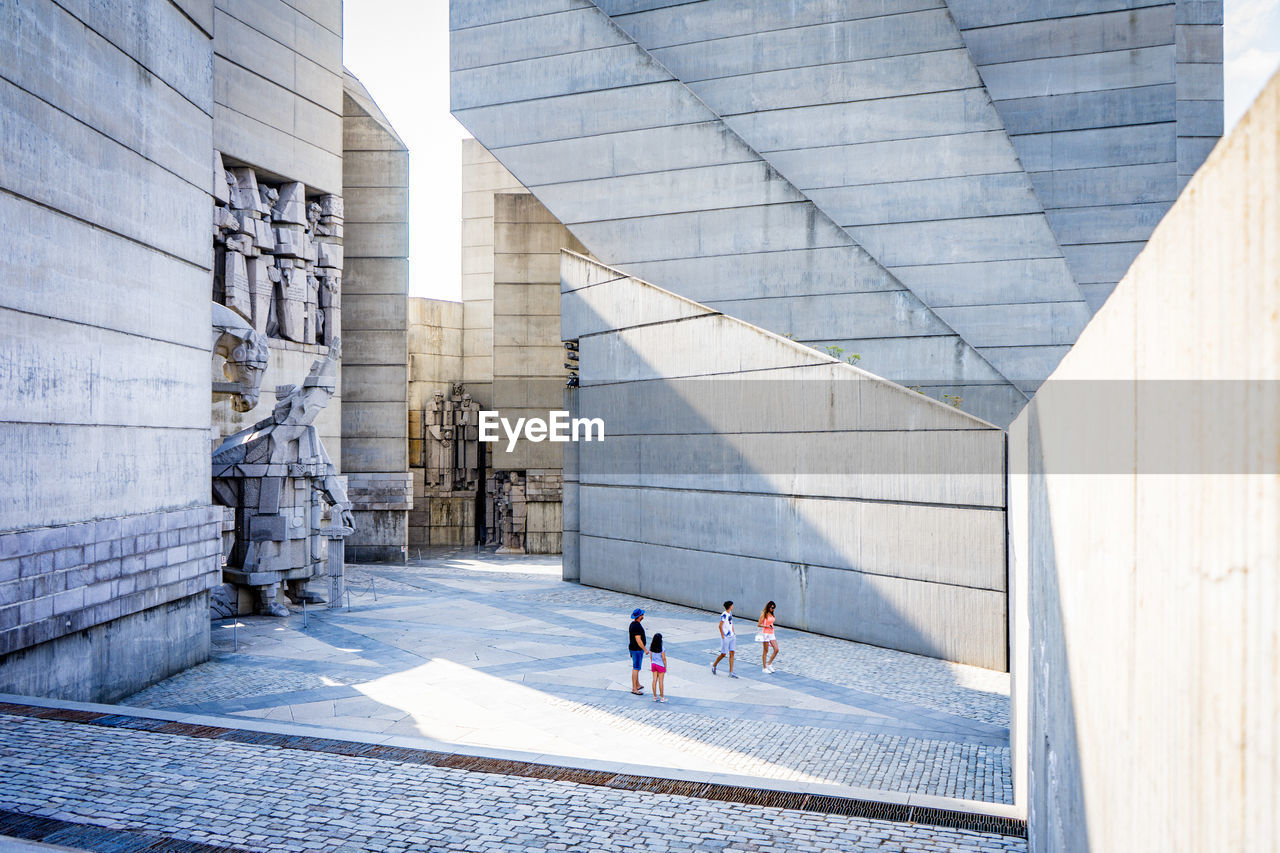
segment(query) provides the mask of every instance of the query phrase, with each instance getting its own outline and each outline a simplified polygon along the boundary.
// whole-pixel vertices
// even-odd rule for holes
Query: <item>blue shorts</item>
[[[642,650],[630,651],[633,670],[641,670],[645,652]]]

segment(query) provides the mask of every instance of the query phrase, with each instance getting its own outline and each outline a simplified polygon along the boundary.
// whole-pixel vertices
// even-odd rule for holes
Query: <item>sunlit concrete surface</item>
[[[214,625],[214,660],[126,699],[126,704],[208,714],[264,718],[552,756],[563,756],[1008,803],[1011,799],[1008,741],[1008,675],[790,630],[778,632],[781,652],[772,675],[762,674],[754,635],[754,601],[737,608],[740,637],[736,681],[727,677],[727,661],[713,677],[709,666],[718,644],[715,614],[562,582],[558,557],[498,557],[471,549],[410,560],[409,566],[348,566],[351,609],[311,610],[282,619],[247,617]],[[624,645],[629,613],[643,606],[647,630],[664,634],[669,662],[666,705],[652,702],[646,662],[643,697],[630,695],[630,666]]]

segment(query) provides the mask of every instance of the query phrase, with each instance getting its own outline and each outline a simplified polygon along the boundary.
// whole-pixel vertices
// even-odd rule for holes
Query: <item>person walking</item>
[[[631,679],[632,683],[631,693],[638,696],[643,694],[639,679],[640,673],[647,648],[645,631],[641,624],[645,614],[643,609],[638,608],[632,611],[632,621],[628,629],[628,647],[631,659],[632,669]]]
[[[756,637],[762,648],[762,672],[771,675],[774,671],[772,665],[778,654],[778,645],[776,639],[774,626],[776,605],[774,601],[769,601],[765,606],[757,623],[760,630]],[[773,656],[769,655],[771,649]]]
[[[733,625],[732,613],[734,602],[730,600],[724,602],[724,611],[721,615],[718,628],[721,636],[721,650],[711,667],[713,675],[717,674],[717,668],[720,662],[727,656],[729,660],[729,678],[739,678],[734,672],[734,665],[736,642]]]
[[[651,660],[651,668],[653,680],[652,691],[654,702],[666,703],[665,690],[665,675],[667,664],[661,633],[655,633],[650,644],[649,652]]]

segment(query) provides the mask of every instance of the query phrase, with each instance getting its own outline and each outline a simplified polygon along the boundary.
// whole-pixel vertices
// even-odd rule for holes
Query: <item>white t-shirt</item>
[[[732,616],[727,610],[721,614],[720,621],[723,626],[723,636],[726,638],[730,638],[734,636]]]

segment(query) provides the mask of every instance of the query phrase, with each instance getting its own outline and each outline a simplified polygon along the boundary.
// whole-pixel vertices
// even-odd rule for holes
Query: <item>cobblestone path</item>
[[[97,837],[143,833],[218,848],[282,851],[469,851],[475,853],[540,850],[753,853],[817,853],[821,851],[1025,851],[1022,839],[933,827],[719,802],[326,753],[0,714],[0,809],[100,829]]]

